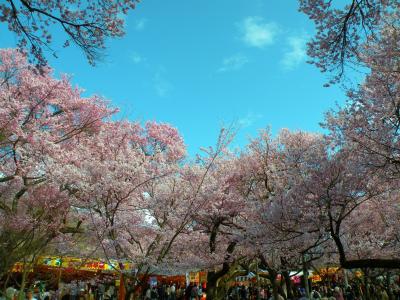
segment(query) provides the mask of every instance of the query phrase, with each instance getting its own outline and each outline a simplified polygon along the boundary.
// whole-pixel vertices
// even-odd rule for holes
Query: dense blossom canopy
[[[80,142],[80,138],[95,134],[104,118],[113,112],[100,97],[82,98],[79,89],[72,87],[67,77],[57,80],[52,77],[51,71],[48,67],[39,75],[36,69],[26,62],[26,56],[15,50],[0,50],[0,97],[1,101],[0,116],[1,139],[0,144],[1,157],[0,178],[1,191],[0,212],[1,219],[0,230],[1,257],[0,274],[8,269],[16,260],[41,250],[52,238],[56,237],[64,225],[71,206],[69,178],[60,182],[61,176],[57,176],[69,162],[75,160],[72,151]]]
[[[134,288],[141,284],[138,274],[167,273],[197,269],[208,269],[209,292],[213,295],[220,278],[229,276],[229,271],[239,265],[250,269],[254,261],[268,270],[273,283],[278,273],[288,277],[290,270],[299,269],[311,263],[315,265],[338,264],[345,268],[399,268],[399,225],[400,125],[399,70],[400,36],[397,1],[353,1],[343,10],[333,8],[332,1],[301,0],[299,8],[317,23],[317,34],[309,46],[309,55],[324,72],[342,68],[347,59],[354,59],[370,71],[359,85],[347,90],[347,105],[327,112],[324,126],[327,131],[325,135],[283,129],[274,137],[268,129],[262,130],[244,149],[233,152],[228,149],[233,136],[232,129],[222,128],[215,147],[209,147],[193,161],[187,158],[185,144],[177,129],[168,124],[154,122],[112,121],[110,116],[114,111],[101,96],[81,97],[81,90],[72,86],[67,76],[54,80],[50,67],[43,67],[39,72],[19,50],[0,50],[0,277],[18,260],[32,260],[41,253],[80,254],[104,259],[133,262],[137,271],[130,273]],[[112,15],[106,22],[113,35],[120,34],[120,23],[114,24]],[[98,8],[93,3],[87,15],[73,14],[75,18],[93,17]],[[132,1],[123,1],[115,7],[110,6],[111,11],[132,7]],[[365,26],[366,38],[360,38],[359,25]],[[37,3],[21,1],[26,10]],[[2,3],[3,16],[10,14]],[[71,18],[69,10],[64,17]]]

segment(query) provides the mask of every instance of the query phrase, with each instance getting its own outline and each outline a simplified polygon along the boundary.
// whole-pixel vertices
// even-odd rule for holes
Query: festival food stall
[[[115,260],[104,261],[99,259],[55,256],[41,256],[32,264],[24,264],[21,262],[16,263],[11,270],[15,274],[20,274],[27,271],[29,278],[51,279],[55,284],[60,281],[65,282],[70,282],[74,280],[89,280],[93,278],[107,279],[107,281],[115,281],[117,286],[119,277],[121,272],[135,272],[134,267],[132,263],[128,262],[119,262]],[[167,284],[174,283],[179,286],[185,286],[187,281],[187,276],[184,274],[155,274],[150,277],[155,282],[163,284]],[[206,282],[207,276],[206,272],[189,273],[190,282],[197,283],[201,283]]]

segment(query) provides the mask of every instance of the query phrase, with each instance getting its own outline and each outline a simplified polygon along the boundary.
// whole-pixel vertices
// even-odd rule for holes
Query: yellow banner
[[[122,270],[133,270],[133,264],[126,262],[121,264],[114,260],[112,260],[106,263],[102,261],[98,260],[90,259],[85,259],[73,257],[42,256],[37,259],[36,266],[44,266],[54,268],[72,268],[77,270],[88,271],[94,271],[92,272],[101,271],[117,271],[121,270],[120,265],[122,266]],[[23,268],[23,263],[18,262],[14,266],[12,270],[14,272],[22,272]]]

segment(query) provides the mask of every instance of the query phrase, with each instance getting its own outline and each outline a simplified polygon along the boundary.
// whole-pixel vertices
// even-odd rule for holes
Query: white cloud
[[[147,21],[148,20],[144,18],[140,18],[142,19],[136,20],[134,27],[134,28],[136,31],[140,31],[144,29],[146,25]]]
[[[262,18],[258,17],[246,17],[239,25],[242,34],[241,38],[246,45],[253,47],[262,48],[266,46],[271,45],[275,42],[275,38],[279,32],[279,27],[276,23],[272,22],[268,23],[263,20]]]
[[[303,62],[304,62],[307,56],[306,51],[306,45],[308,38],[305,34],[301,36],[296,36],[288,37],[287,40],[288,48],[284,55],[283,60],[282,58],[281,62],[282,65],[285,70],[292,70],[302,63]]]
[[[216,71],[221,72],[225,72],[230,71],[237,70],[241,69],[244,65],[248,63],[249,61],[247,57],[241,54],[236,54],[226,58],[222,61],[222,66]]]
[[[138,64],[145,61],[146,59],[140,55],[140,54],[136,52],[132,52],[130,55],[130,59],[134,64]]]
[[[263,117],[261,114],[256,114],[252,112],[248,112],[246,116],[243,117],[238,120],[238,125],[243,128],[252,126],[255,122]]]
[[[165,97],[172,91],[173,87],[171,83],[166,79],[165,75],[166,71],[165,68],[160,67],[158,70],[155,74],[153,81],[154,87],[158,96],[163,97]]]

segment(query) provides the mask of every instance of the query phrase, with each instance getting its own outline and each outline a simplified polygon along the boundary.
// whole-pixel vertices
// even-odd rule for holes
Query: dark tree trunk
[[[286,271],[282,273],[283,278],[285,279],[287,292],[287,299],[291,299],[294,298],[293,293],[293,284],[291,280],[290,279],[290,275],[288,271]]]
[[[224,262],[221,270],[217,271],[212,271],[207,273],[207,299],[210,300],[218,300],[218,289],[217,284],[218,280],[229,272],[231,264],[230,263],[230,258],[236,246],[236,242],[231,242],[228,246],[226,251],[225,262]]]
[[[214,271],[212,271],[207,273],[207,299],[208,299],[212,300],[217,299],[217,283],[218,279],[227,273],[226,271],[223,275],[223,273],[220,273],[220,271],[216,272]]]
[[[364,285],[365,293],[363,299],[368,300],[369,298],[369,274],[368,269],[363,269],[364,277]]]
[[[263,254],[259,254],[260,262],[262,267],[266,269],[267,269],[269,275],[268,276],[268,277],[271,282],[273,290],[273,295],[274,299],[278,299],[278,285],[276,279],[278,273],[274,269],[270,268],[268,263],[265,258]]]
[[[272,284],[273,291],[273,295],[274,299],[280,299],[278,298],[279,290],[278,283],[276,279],[277,275],[277,272],[271,269],[268,269],[269,277],[270,280]]]

